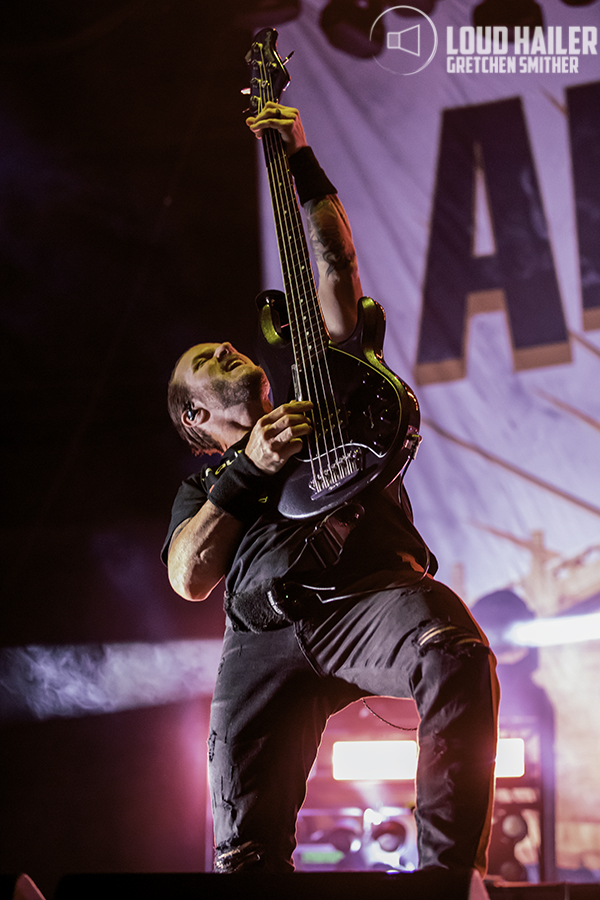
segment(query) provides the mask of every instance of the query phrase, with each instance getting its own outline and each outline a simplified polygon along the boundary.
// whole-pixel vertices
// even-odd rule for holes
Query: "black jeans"
[[[359,599],[324,604],[313,617],[294,626],[259,634],[226,630],[222,657],[212,705],[209,744],[209,766],[216,848],[215,871],[235,872],[259,865],[265,872],[291,871],[297,813],[305,797],[306,782],[328,717],[358,698],[373,695],[414,698],[420,715],[416,813],[420,867],[477,868],[483,873],[491,820],[498,696],[494,659],[485,639],[464,604],[450,589],[429,577],[411,588],[394,588]]]

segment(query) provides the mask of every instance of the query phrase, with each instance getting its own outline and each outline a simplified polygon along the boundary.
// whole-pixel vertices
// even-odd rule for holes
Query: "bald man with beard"
[[[218,872],[293,872],[296,818],[305,796],[307,779],[329,716],[357,699],[375,695],[414,698],[420,717],[416,815],[420,868],[439,873],[485,873],[491,817],[498,694],[494,660],[485,637],[458,596],[434,578],[437,562],[415,527],[406,491],[396,483],[359,497],[362,512],[345,532],[339,557],[323,562],[311,544],[324,519],[287,519],[278,511],[277,498],[289,462],[312,431],[311,402],[294,400],[272,408],[268,380],[263,369],[227,342],[194,345],[177,361],[169,387],[169,410],[176,428],[195,453],[215,453],[179,488],[163,553],[174,590],[189,601],[204,600],[224,577],[227,620],[222,657],[211,708],[209,767],[216,848],[214,868]],[[319,297],[331,341],[344,349],[360,354],[360,280],[350,226],[335,189],[308,148],[298,110],[268,102],[260,114],[246,122],[258,138],[271,127],[281,134],[306,218],[319,276]]]

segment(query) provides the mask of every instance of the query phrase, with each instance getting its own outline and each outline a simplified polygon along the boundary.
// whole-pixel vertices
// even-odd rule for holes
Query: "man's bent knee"
[[[415,636],[414,642],[421,656],[431,649],[442,649],[453,656],[469,655],[472,651],[481,647],[489,648],[481,633],[477,633],[466,628],[442,621],[438,621],[428,624]]]

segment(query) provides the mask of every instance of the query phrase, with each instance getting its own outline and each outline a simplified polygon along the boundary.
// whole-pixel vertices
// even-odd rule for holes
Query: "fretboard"
[[[328,346],[328,335],[323,319],[316,289],[302,220],[282,139],[278,132],[270,130],[262,137],[268,175],[279,253],[287,304],[291,339],[298,374],[305,372],[317,360],[323,357]]]

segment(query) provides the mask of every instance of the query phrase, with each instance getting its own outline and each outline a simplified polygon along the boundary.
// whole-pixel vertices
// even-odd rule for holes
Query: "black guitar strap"
[[[364,508],[358,501],[352,501],[332,512],[317,524],[307,539],[304,548],[288,574],[293,577],[297,573],[307,570],[314,569],[315,562],[323,569],[332,567],[339,561],[346,539],[359,522],[365,512]]]

